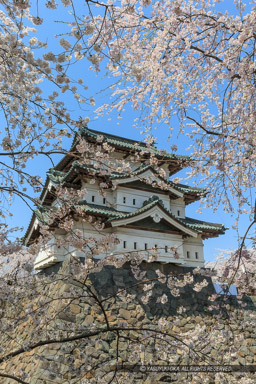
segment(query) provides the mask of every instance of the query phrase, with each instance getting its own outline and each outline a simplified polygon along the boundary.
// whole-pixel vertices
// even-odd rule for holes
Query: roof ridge
[[[135,144],[136,143],[144,145],[142,146],[147,146],[145,145],[147,144],[142,141],[126,138],[122,136],[120,136],[113,134],[92,129],[91,129],[86,126],[79,129],[80,133],[81,131],[81,135],[85,132],[87,133],[91,133],[97,136],[100,135],[101,135],[112,138],[122,141],[123,140],[128,141]]]

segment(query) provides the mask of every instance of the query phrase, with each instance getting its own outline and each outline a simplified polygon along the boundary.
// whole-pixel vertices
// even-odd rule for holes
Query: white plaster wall
[[[182,197],[177,199],[173,200],[170,201],[170,209],[172,213],[176,216],[181,218],[185,218],[185,203]],[[179,210],[179,214],[178,216],[178,212]]]
[[[201,237],[195,239],[193,238],[187,237],[189,238],[184,239],[183,250],[184,256],[184,260],[185,264],[189,266],[193,266],[197,265],[202,266],[204,265],[204,259],[203,242],[201,238]],[[189,256],[188,258],[187,252],[189,252]],[[199,258],[196,258],[196,252],[197,253],[197,257]]]
[[[104,201],[104,197],[99,194],[99,186],[96,182],[95,184],[83,183],[81,188],[85,188],[87,192],[87,194],[85,198],[88,203],[93,204],[105,206],[112,206],[114,203],[116,192],[112,190],[105,190],[106,196]],[[94,203],[92,198],[94,196]]]
[[[35,259],[34,266],[34,267],[37,271],[37,269],[45,268],[58,262],[61,261],[65,260],[65,259],[69,254],[69,247],[58,247],[56,243],[56,240],[53,236],[52,238],[49,242],[49,243],[42,247]]]
[[[137,209],[142,207],[145,200],[148,200],[152,195],[156,195],[157,196],[163,201],[164,205],[167,210],[170,210],[170,200],[168,194],[167,196],[163,194],[158,193],[154,193],[146,191],[142,191],[134,189],[131,189],[123,186],[119,186],[117,187],[116,196],[116,203],[115,208],[118,210],[127,212],[131,212]],[[123,200],[124,196],[126,200],[125,204]],[[135,205],[133,205],[133,199],[135,199]]]
[[[61,240],[66,235],[54,235],[51,239],[40,251],[36,257],[34,263],[35,269],[40,269],[45,268],[58,262],[62,261],[71,256],[80,257],[84,257],[85,254],[72,246],[68,244],[58,246],[56,239]],[[102,231],[96,231],[92,225],[86,222],[82,222],[80,218],[80,220],[74,224],[73,230],[80,229],[83,233],[83,238],[85,239],[92,238],[96,241],[107,236],[112,232],[112,228],[106,229]],[[108,253],[102,253],[97,257],[101,258],[103,257]],[[95,242],[93,241],[89,244],[95,246]],[[107,252],[110,253],[111,249]]]
[[[127,170],[125,169],[130,169],[134,170],[141,166],[141,162],[137,161],[133,161],[128,158],[125,158],[127,154],[120,152],[115,152],[108,153],[108,157],[103,164],[101,160],[100,165],[102,169],[106,169],[108,171],[114,171],[117,169],[116,168],[120,167],[121,172]],[[93,165],[98,163],[97,159],[91,159],[89,163],[89,164],[93,166]],[[101,153],[101,148],[100,146],[98,150],[96,145],[95,147],[95,152],[100,151]]]
[[[113,228],[109,228],[99,232],[95,231],[91,225],[87,223],[77,222],[75,228],[81,229],[84,233],[84,238],[92,237],[97,240],[112,233],[119,239],[119,244],[108,250],[101,251],[96,257],[100,259],[111,253],[120,256],[127,252],[138,252],[144,254],[145,258],[150,254],[155,254],[152,249],[156,247],[159,261],[166,262],[172,262],[177,264],[181,264],[185,266],[204,266],[203,246],[201,238],[198,239],[190,238],[183,239],[181,235],[168,234],[122,227]],[[49,245],[43,249],[39,253],[35,261],[35,269],[39,269],[44,268],[63,260],[69,256],[84,257],[84,253],[77,250],[68,245],[57,248],[55,239],[53,238]],[[178,260],[174,258],[174,254],[169,248],[176,246],[179,256]],[[187,258],[187,251],[190,251],[190,259]],[[195,252],[198,252],[198,260],[195,256]],[[147,244],[147,250],[145,250],[145,244]],[[136,243],[136,250],[133,244]],[[168,247],[166,252],[165,247]]]
[[[144,191],[136,189],[132,189],[123,185],[118,185],[116,190],[108,189],[110,190],[105,190],[106,196],[105,201],[103,196],[99,195],[99,186],[96,182],[95,184],[83,183],[82,188],[86,188],[87,192],[86,198],[87,202],[91,204],[111,206],[120,211],[128,212],[132,212],[142,207],[144,202],[154,195],[158,196],[163,202],[165,208],[176,216],[181,218],[185,218],[185,204],[183,199],[179,198],[174,200],[170,200],[169,196],[164,194],[150,191]],[[94,195],[94,202],[91,200]],[[125,203],[123,202],[125,197]],[[135,199],[135,205],[133,200]]]
[[[146,256],[151,253],[153,248],[157,247],[158,259],[159,261],[168,262],[173,262],[179,264],[183,264],[183,241],[182,236],[178,236],[173,234],[167,234],[150,231],[139,230],[128,228],[117,228],[115,232],[121,242],[116,246],[115,251],[116,252],[121,255],[125,252],[142,252]],[[175,259],[173,254],[169,248],[174,246],[178,247],[177,251],[179,255],[179,259]],[[165,249],[166,245],[169,251],[165,252]],[[147,244],[147,250],[145,250],[145,244]],[[136,248],[135,250],[134,243],[136,243]],[[123,246],[125,241],[125,247]]]

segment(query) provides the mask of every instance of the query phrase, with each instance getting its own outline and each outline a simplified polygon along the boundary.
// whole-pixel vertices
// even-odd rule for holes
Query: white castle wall
[[[172,262],[180,265],[189,266],[204,266],[203,243],[201,238],[194,238],[188,237],[183,239],[181,235],[172,234],[122,227],[111,228],[105,229],[99,233],[88,223],[78,222],[73,230],[78,229],[83,231],[85,240],[91,237],[97,241],[102,239],[113,233],[119,240],[119,244],[105,251],[104,246],[96,258],[102,258],[111,253],[118,255],[123,255],[124,253],[135,252],[143,253],[146,259],[148,255],[158,255],[158,261],[165,262]],[[56,247],[56,239],[53,238],[49,245],[40,251],[35,262],[35,269],[40,269],[64,260],[69,256],[84,257],[84,253],[76,250],[76,249],[67,245],[60,247]],[[178,259],[174,257],[174,252],[170,249],[177,246]]]

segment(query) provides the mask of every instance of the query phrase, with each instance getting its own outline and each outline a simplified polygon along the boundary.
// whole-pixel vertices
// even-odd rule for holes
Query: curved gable
[[[162,219],[170,225],[170,226],[175,228],[183,233],[196,238],[198,237],[198,233],[190,228],[188,228],[160,205],[158,201],[152,206],[147,209],[140,209],[132,213],[129,213],[118,218],[113,218],[109,220],[113,228],[114,227],[123,226],[131,224],[137,222],[146,218],[152,218],[155,223],[159,223]]]
[[[182,198],[184,195],[182,191],[178,191],[175,187],[171,186],[169,181],[159,176],[155,170],[152,167],[148,166],[137,171],[132,173],[131,175],[127,175],[127,177],[122,177],[124,176],[118,177],[119,176],[114,177],[116,184],[120,185],[127,184],[131,184],[136,182],[140,182],[146,185],[148,185],[154,188],[159,188],[163,187],[162,192],[167,191],[172,194],[178,198]]]

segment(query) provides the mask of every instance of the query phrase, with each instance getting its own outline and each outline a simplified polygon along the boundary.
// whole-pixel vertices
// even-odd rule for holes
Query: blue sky
[[[238,237],[243,235],[250,223],[250,218],[246,215],[240,216],[239,233],[232,228],[235,218],[223,212],[223,207],[220,206],[215,213],[209,209],[204,209],[201,215],[196,212],[200,206],[199,202],[188,205],[186,212],[187,216],[217,223],[221,223],[230,228],[225,234],[215,239],[210,239],[205,241],[205,256],[206,260],[212,260],[214,255],[218,253],[217,249],[235,249],[238,245]],[[68,106],[73,119],[78,119],[80,115],[81,117],[89,116],[91,120],[89,124],[89,128],[130,138],[137,140],[141,140],[140,130],[133,127],[133,119],[139,116],[128,107],[122,114],[122,119],[117,119],[116,115],[112,113],[110,122],[108,116],[96,119],[93,113],[92,107],[88,104],[82,109],[66,95],[64,99]],[[88,86],[88,91],[85,92],[88,98],[95,95],[96,103],[97,108],[103,103],[109,101],[106,94],[97,93],[112,82],[105,78],[103,73],[96,74],[95,72],[89,70],[89,66],[85,61],[81,61],[77,66],[74,76],[81,77],[84,79],[84,83]],[[56,41],[53,36],[61,25],[55,22],[64,18],[67,20],[68,16],[66,11],[62,6],[56,11],[45,10],[44,5],[39,5],[39,16],[44,18],[44,23],[39,28],[39,32],[42,39],[48,42],[48,46],[53,50],[56,46]],[[165,124],[156,128],[157,145],[159,148],[169,150],[170,145],[177,144],[179,148],[177,154],[190,154],[186,149],[190,143],[184,136],[172,137],[168,143],[167,139],[169,134],[168,128]],[[7,222],[12,226],[23,226],[25,231],[29,223],[31,216],[31,211],[23,202],[16,198],[13,207],[13,217]],[[45,181],[46,176],[46,171],[53,165],[46,159],[39,158],[28,164],[27,170],[33,173],[40,174]],[[234,8],[234,3],[229,0],[225,0],[218,8],[223,11],[230,7]],[[247,245],[251,246],[251,240],[247,240]],[[66,141],[67,148],[70,144],[70,141]],[[55,160],[56,162],[60,159],[56,156]],[[190,185],[193,185],[191,180]]]

